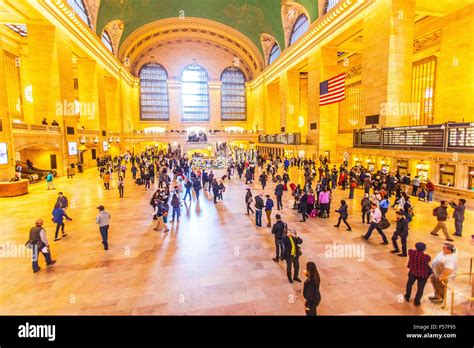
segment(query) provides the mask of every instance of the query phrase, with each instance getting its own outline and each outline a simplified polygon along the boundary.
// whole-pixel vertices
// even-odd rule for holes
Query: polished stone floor
[[[29,195],[10,199],[0,199],[1,223],[0,245],[9,250],[9,257],[0,257],[0,314],[21,314],[54,315],[64,314],[147,315],[185,314],[190,315],[304,315],[304,301],[301,294],[302,284],[287,282],[284,263],[274,264],[274,243],[269,227],[256,228],[252,218],[244,214],[245,182],[233,178],[228,182],[223,202],[214,206],[211,195],[205,194],[198,203],[194,198],[182,208],[181,223],[173,224],[169,233],[153,231],[149,201],[153,191],[134,185],[130,177],[126,177],[125,198],[120,200],[114,182],[112,191],[105,191],[96,170],[92,169],[71,179],[61,178],[55,180],[56,190],[47,191],[44,183],[31,185]],[[391,246],[380,246],[380,236],[375,235],[366,243],[359,237],[367,228],[361,223],[359,203],[362,193],[358,190],[355,201],[349,202],[353,232],[334,228],[337,217],[335,213],[328,219],[311,219],[305,223],[299,222],[300,216],[288,207],[289,193],[285,194],[283,220],[298,231],[304,242],[302,246],[301,269],[310,260],[315,261],[320,271],[322,300],[318,312],[323,315],[406,315],[449,314],[426,298],[432,294],[431,284],[427,284],[422,305],[418,308],[401,300],[406,280],[406,260],[390,253]],[[36,218],[43,218],[56,265],[46,268],[40,257],[41,272],[33,275],[28,257],[15,257],[13,249],[20,250],[27,239],[29,230]],[[435,205],[416,201],[416,215],[409,235],[409,248],[421,240],[428,245],[428,253],[434,257],[441,249],[444,239],[428,234],[435,223],[430,212]],[[55,243],[51,213],[58,191],[63,191],[72,203],[68,213],[74,220],[66,224],[67,237]],[[474,220],[474,211],[467,211],[465,225],[465,236],[455,240],[459,250],[459,273],[469,272],[469,260],[474,253],[474,246],[470,242]],[[100,203],[112,214],[108,251],[103,250],[95,217]],[[455,314],[474,314],[461,295],[455,295]],[[364,252],[356,255],[327,253],[334,243]],[[454,285],[460,294],[470,295],[469,277],[460,275]],[[334,202],[347,197],[348,191],[336,190]],[[291,169],[292,182],[303,180],[299,171]],[[259,182],[251,185],[254,194],[261,191]],[[270,182],[265,192],[272,193],[274,184]],[[394,221],[393,209],[388,216]],[[388,231],[389,239],[393,230],[392,226]],[[335,202],[331,209],[337,209]]]

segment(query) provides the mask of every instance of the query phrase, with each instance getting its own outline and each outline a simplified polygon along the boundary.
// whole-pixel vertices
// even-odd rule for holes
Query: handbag
[[[390,227],[391,224],[390,223],[387,218],[383,218],[379,223],[380,224],[378,224],[381,229],[384,230]]]
[[[32,239],[28,239],[26,243],[25,242],[25,247],[29,249],[33,249],[33,245],[34,245],[31,240]]]

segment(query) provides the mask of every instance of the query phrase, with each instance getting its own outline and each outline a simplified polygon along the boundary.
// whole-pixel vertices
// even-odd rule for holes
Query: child
[[[421,190],[418,195],[419,201],[423,201],[426,202],[426,195],[425,188],[421,188]]]

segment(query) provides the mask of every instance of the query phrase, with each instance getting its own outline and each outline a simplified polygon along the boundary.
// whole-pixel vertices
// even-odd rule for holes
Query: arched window
[[[140,104],[141,120],[169,120],[169,104],[167,80],[167,72],[160,64],[150,63],[145,65],[141,68],[139,73],[140,81]]]
[[[245,76],[241,70],[235,67],[230,67],[225,69],[221,76],[222,86],[221,100],[222,116],[222,120],[246,120],[246,91],[245,84],[246,80]]]
[[[207,121],[210,117],[209,97],[208,84],[208,76],[206,70],[202,67],[196,64],[191,64],[183,70],[181,81],[182,83],[181,99],[182,111],[182,121]]]
[[[83,0],[67,0],[67,1],[69,5],[90,28],[92,26],[91,25],[86,8],[85,7]]]
[[[331,10],[340,0],[327,0],[324,9],[323,14],[324,14]]]
[[[290,46],[294,43],[307,31],[309,27],[309,22],[307,16],[303,14],[299,16],[294,25],[293,28],[290,39]]]
[[[101,36],[101,40],[108,49],[113,53],[114,53],[113,45],[111,40],[110,36],[107,31],[104,30]]]
[[[279,45],[276,43],[275,43],[272,48],[269,56],[268,65],[272,64],[276,59],[280,56],[281,52]]]

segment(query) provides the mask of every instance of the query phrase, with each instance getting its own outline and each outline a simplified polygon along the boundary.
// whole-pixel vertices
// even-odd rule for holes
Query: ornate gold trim
[[[414,40],[413,43],[413,53],[417,53],[428,48],[438,45],[441,43],[441,28],[440,30],[430,33]]]

